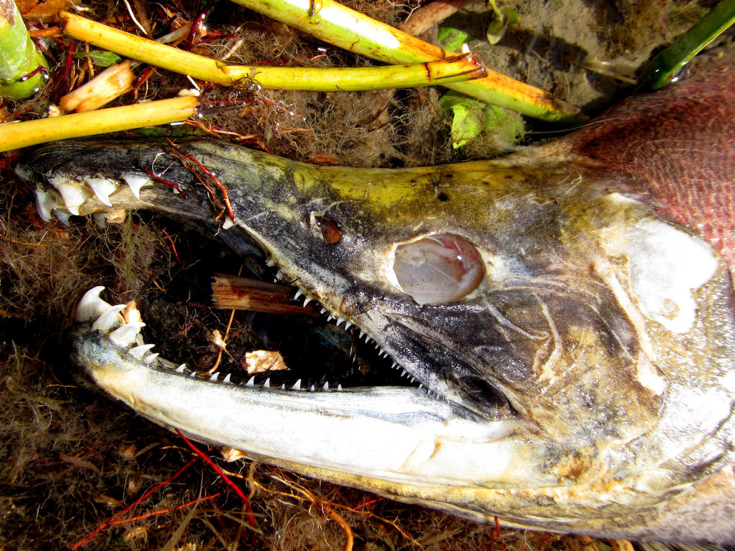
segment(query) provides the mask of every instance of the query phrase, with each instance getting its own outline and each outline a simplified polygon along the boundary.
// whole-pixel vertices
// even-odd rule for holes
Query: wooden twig
[[[294,302],[292,298],[293,293],[291,287],[246,278],[220,274],[216,274],[213,279],[212,286],[212,297],[215,308],[243,310],[280,314],[318,316],[319,312],[315,304],[304,307]]]
[[[412,12],[410,16],[399,28],[402,31],[413,36],[417,36],[425,32],[435,25],[441,22],[455,13],[460,9],[472,2],[474,0],[434,0],[434,1]]]

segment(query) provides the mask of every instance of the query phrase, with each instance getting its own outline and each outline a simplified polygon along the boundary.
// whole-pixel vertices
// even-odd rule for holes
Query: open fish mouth
[[[290,387],[271,385],[269,376],[263,384],[256,384],[254,376],[247,380],[215,373],[203,377],[183,364],[177,365],[158,356],[152,344],[143,344],[139,331],[144,325],[134,304],[113,306],[100,299],[101,286],[85,293],[76,310],[76,321],[80,323],[74,339],[73,359],[85,368],[96,383],[146,417],[197,439],[224,447],[230,454],[243,450],[270,458],[347,472],[354,469],[355,456],[370,456],[376,463],[362,463],[360,475],[388,477],[392,482],[408,482],[401,473],[412,464],[421,465],[445,440],[460,443],[492,443],[512,432],[513,422],[504,421],[488,425],[475,422],[460,408],[431,397],[417,388],[383,387],[344,389],[340,387],[302,388],[300,380]],[[425,476],[451,484],[452,474],[449,470],[426,471]],[[459,455],[453,459],[464,478],[467,467]],[[348,445],[334,446],[335,436]]]
[[[578,139],[572,138],[494,161],[401,170],[360,170],[299,164],[234,145],[202,140],[167,142],[66,142],[38,149],[18,172],[36,187],[39,209],[44,217],[109,213],[117,209],[148,209],[204,224],[235,248],[254,241],[307,300],[315,300],[342,325],[352,324],[423,388],[390,386],[347,388],[292,382],[283,387],[261,379],[237,381],[233,375],[213,374],[206,378],[157,356],[138,336],[142,322],[134,309],[108,305],[95,287],[79,303],[72,356],[102,388],[153,421],[204,442],[243,452],[309,475],[482,520],[496,515],[515,525],[609,537],[687,540],[735,541],[731,511],[735,498],[733,479],[735,378],[735,304],[730,267],[714,245],[695,230],[668,219],[661,200],[638,179],[595,164],[604,151],[582,158]],[[732,120],[726,120],[719,150],[733,147]],[[727,157],[722,181],[733,183]]]

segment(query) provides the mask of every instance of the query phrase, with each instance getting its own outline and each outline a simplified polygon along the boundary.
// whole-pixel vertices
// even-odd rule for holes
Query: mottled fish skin
[[[629,100],[577,134],[497,160],[403,170],[364,170],[313,166],[281,159],[230,144],[201,140],[181,141],[177,147],[209,168],[227,190],[235,214],[234,227],[220,232],[233,241],[244,235],[256,241],[302,291],[363,330],[420,382],[444,399],[437,405],[405,390],[355,391],[356,404],[375,404],[350,415],[372,427],[371,407],[380,408],[396,399],[415,400],[431,442],[389,470],[390,449],[375,459],[347,429],[323,446],[356,446],[336,467],[326,457],[309,457],[302,449],[270,448],[263,443],[271,432],[290,431],[289,425],[246,428],[248,400],[238,398],[238,386],[223,390],[203,380],[199,394],[177,373],[143,371],[103,334],[82,326],[75,338],[74,358],[109,392],[165,426],[178,426],[175,398],[150,407],[143,397],[151,385],[119,378],[119,373],[138,372],[144,378],[171,377],[172,384],[155,383],[161,391],[181,388],[205,415],[226,394],[239,409],[240,427],[193,426],[181,417],[187,433],[201,440],[229,446],[249,430],[264,430],[263,441],[239,446],[306,474],[482,520],[498,516],[513,525],[636,539],[735,541],[735,420],[735,305],[726,237],[734,231],[729,211],[711,211],[711,205],[732,187],[733,120],[718,116],[733,107],[712,108],[732,94],[733,51],[691,70],[699,85],[677,84],[662,93]],[[65,142],[41,148],[19,167],[19,175],[38,186],[43,210],[64,209],[55,190],[63,187],[66,204],[82,215],[117,208],[148,208],[180,217],[225,223],[224,198],[216,192],[219,208],[167,143],[156,142]],[[458,237],[480,257],[485,275],[469,294],[446,301],[418,303],[397,279],[396,260],[399,248],[448,235]],[[182,195],[153,182],[136,197],[123,181],[144,177],[144,167],[181,186]],[[309,418],[309,397],[305,393],[284,413]],[[322,406],[313,408],[314,424],[333,420]],[[681,142],[697,153],[691,167],[679,152]],[[455,439],[441,431],[449,425],[474,436]],[[650,128],[639,121],[644,115],[657,122]],[[89,178],[104,192],[90,192]]]
[[[630,194],[649,205],[665,218],[681,223],[701,235],[722,252],[731,268],[735,265],[735,53],[731,48],[714,53],[706,62],[696,58],[685,70],[676,84],[658,92],[634,97],[620,103],[582,130],[561,141],[576,157],[580,167],[590,167],[584,175],[621,186],[619,191]]]

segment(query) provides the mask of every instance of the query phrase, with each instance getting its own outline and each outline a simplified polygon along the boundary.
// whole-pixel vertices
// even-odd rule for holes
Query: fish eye
[[[396,247],[393,266],[395,280],[402,291],[410,296],[420,304],[442,304],[460,300],[476,289],[484,278],[485,272],[484,264],[478,250],[464,238],[453,234],[433,234]]]

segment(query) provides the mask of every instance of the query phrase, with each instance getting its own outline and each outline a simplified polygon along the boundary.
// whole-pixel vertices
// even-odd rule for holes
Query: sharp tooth
[[[227,215],[226,215],[224,221],[222,225],[222,229],[226,230],[234,226],[235,225],[233,220]]]
[[[177,367],[175,371],[179,373],[184,373],[184,371],[186,368],[186,364],[181,364],[181,365]]]
[[[77,305],[75,312],[75,321],[79,322],[83,322],[100,316],[112,306],[98,296],[105,287],[103,286],[98,286],[91,289],[84,294]]]
[[[266,265],[269,267],[274,267],[276,264],[276,260],[273,258],[268,258],[266,261]]]
[[[142,360],[145,354],[155,346],[154,344],[146,344],[131,348],[128,352],[138,360]]]
[[[322,388],[323,391],[329,391],[329,383],[327,382],[326,381]]]
[[[62,204],[55,192],[50,192],[39,188],[36,191],[37,208],[42,219],[47,222],[51,221],[52,210],[62,205]]]
[[[292,390],[301,390],[301,379],[298,379],[294,385],[293,384]]]
[[[150,177],[134,173],[126,173],[121,175],[121,177],[129,187],[136,199],[140,199],[140,191],[142,187],[153,185],[154,183]]]
[[[223,382],[228,383],[232,382],[231,381],[231,374],[229,373],[224,377]]]
[[[342,386],[340,383],[337,388],[338,391],[342,392],[343,390]]]
[[[247,381],[245,386],[249,387],[253,387],[254,385],[255,380],[255,376],[251,376],[251,378]]]
[[[294,300],[296,300],[305,293],[300,289],[298,289],[295,294],[294,296]]]
[[[362,338],[366,335],[365,334],[360,328],[359,333],[359,338]]]
[[[119,346],[129,346],[135,343],[136,337],[141,328],[145,326],[145,323],[141,322],[131,322],[133,323],[128,323],[121,326],[109,335],[110,340],[115,344]]]
[[[59,179],[49,178],[49,182],[61,195],[64,203],[66,207],[72,215],[79,215],[79,207],[92,195],[88,189],[73,181],[62,181]]]
[[[209,379],[209,381],[217,381],[219,377],[219,373],[218,372],[214,372]]]
[[[197,376],[197,372],[193,371],[190,375],[191,378],[195,378]]]
[[[147,356],[143,361],[147,364],[151,364],[155,361],[156,361],[159,356],[159,353],[154,353]]]
[[[313,300],[315,300],[312,298],[307,296],[304,301],[304,302],[303,306],[305,307]]]
[[[338,328],[343,322],[344,324],[345,320],[343,317],[339,316],[337,319],[336,324]]]
[[[118,186],[116,183],[110,180],[102,178],[85,178],[84,182],[91,187],[94,193],[102,203],[110,207],[113,206],[109,199],[109,196],[117,190]]]
[[[423,389],[423,384],[419,384],[419,390],[422,389]]]
[[[99,228],[104,229],[107,224],[107,212],[99,212],[91,214],[95,223]]]
[[[395,369],[398,365],[397,362],[393,361],[391,367]]]
[[[66,226],[69,226],[69,219],[72,214],[68,210],[64,209],[57,208],[52,211],[53,215],[56,216],[59,221]]]
[[[270,378],[267,378],[264,384],[263,383],[263,388],[270,388]]]
[[[108,331],[111,329],[120,325],[118,313],[124,309],[126,305],[114,305],[116,306],[111,306],[93,323],[92,328],[93,330]]]
[[[335,319],[333,315],[332,317],[331,313],[328,317],[328,321],[331,321]]]
[[[353,324],[351,323],[353,322],[347,321],[344,328],[346,330],[350,328]]]
[[[312,384],[309,390],[311,392],[315,392],[316,390],[314,385]]]
[[[321,310],[320,308],[321,314],[326,314],[327,312],[328,311],[324,308],[321,308]]]

